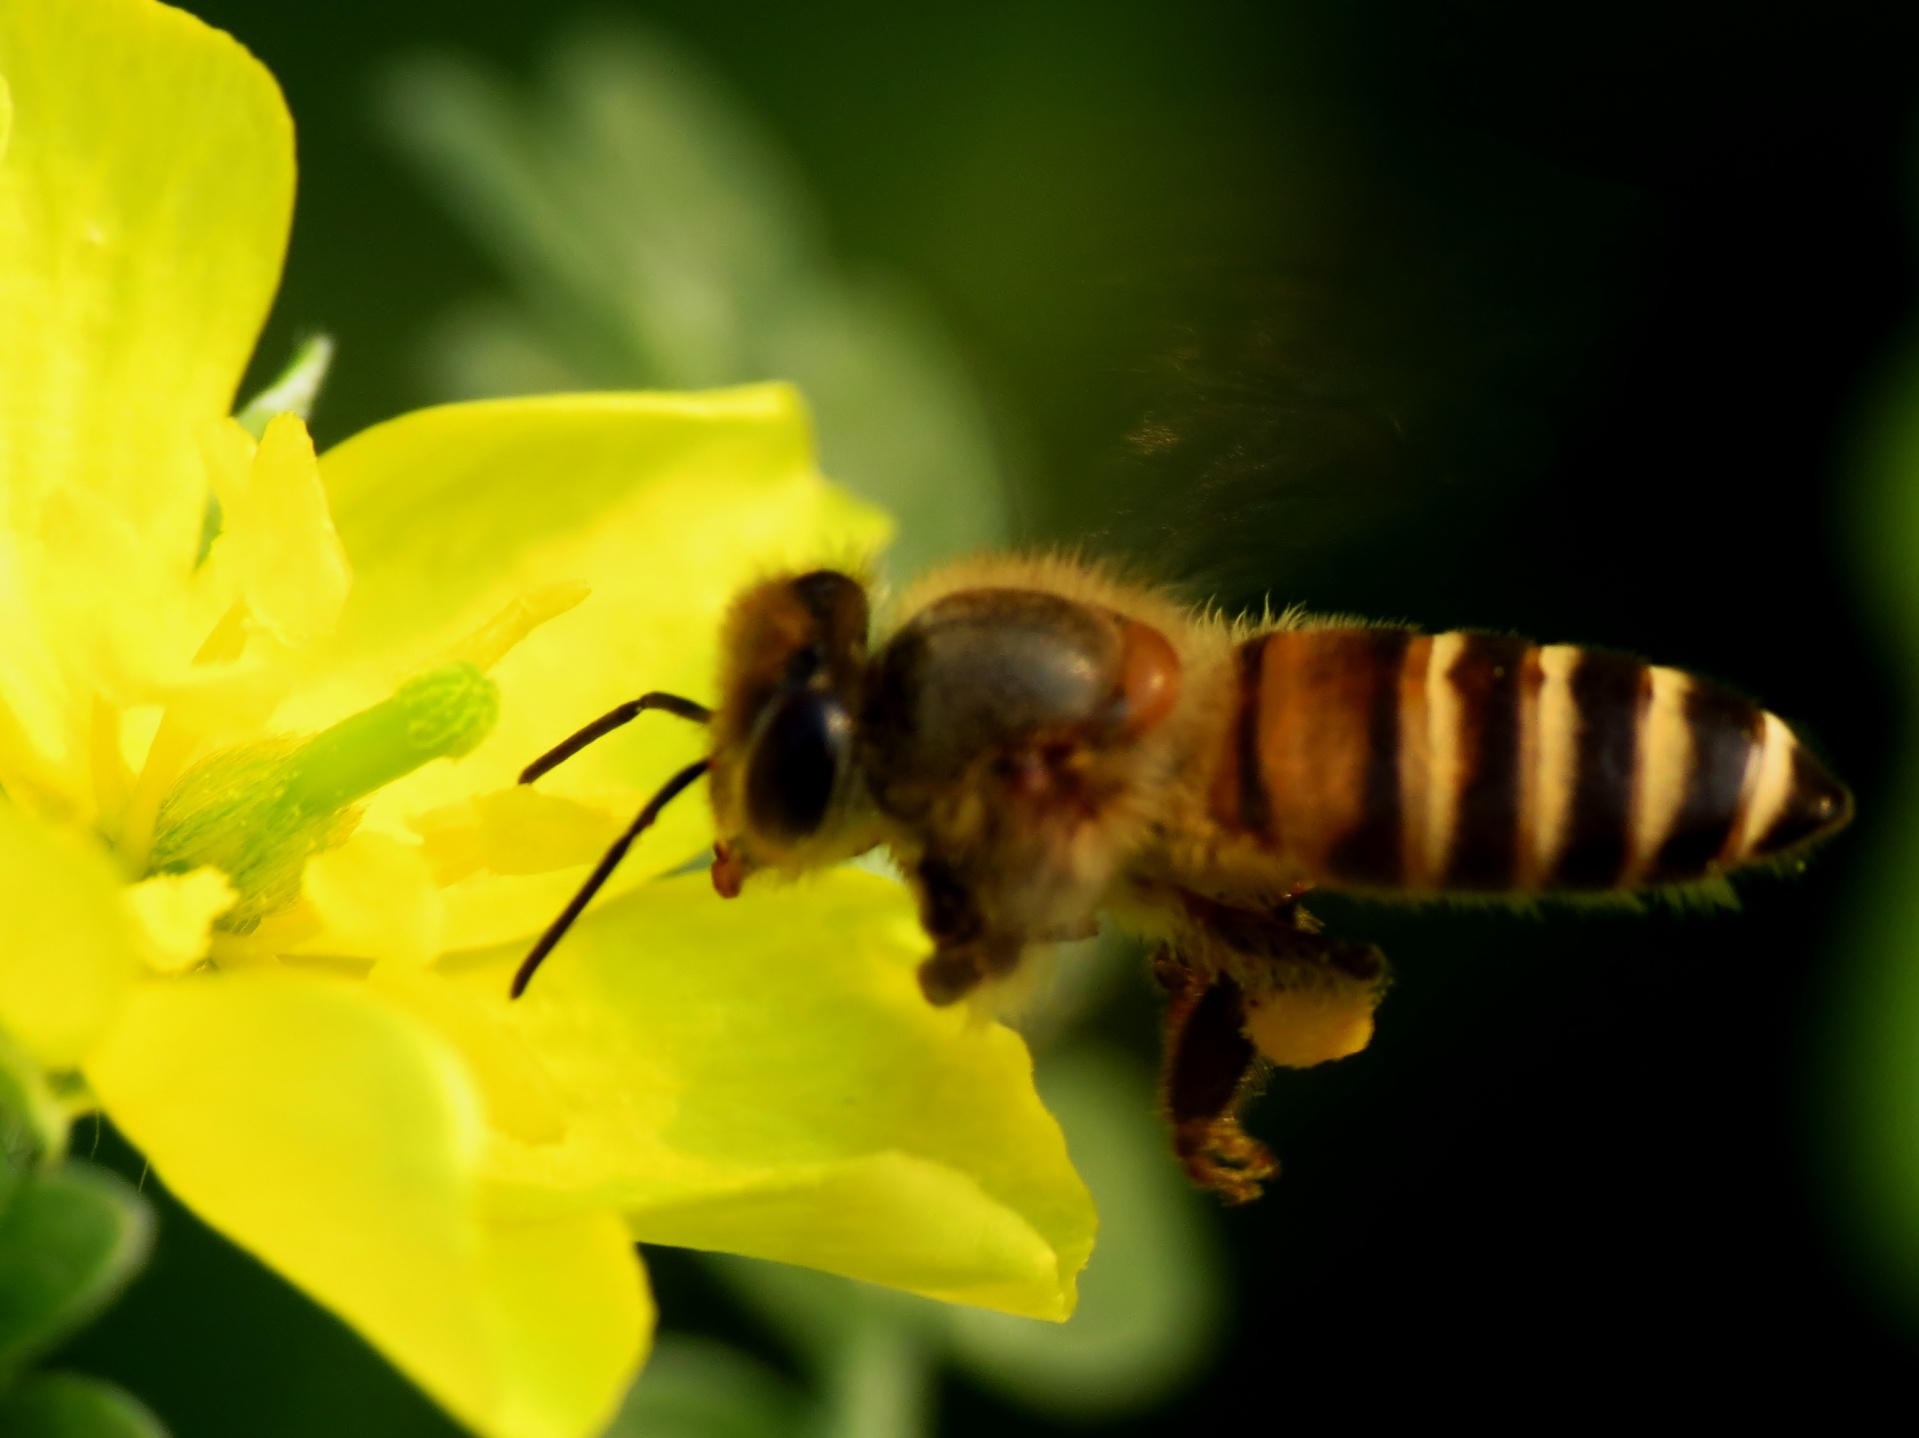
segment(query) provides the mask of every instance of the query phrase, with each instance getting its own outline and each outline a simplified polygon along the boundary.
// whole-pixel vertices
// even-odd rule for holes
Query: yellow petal
[[[221,544],[233,549],[251,616],[282,642],[295,645],[330,632],[337,623],[351,583],[347,562],[331,520],[314,450],[304,423],[297,415],[282,413],[270,420],[254,457],[245,489],[231,500]]]
[[[249,657],[234,663],[198,666],[187,670],[161,691],[170,718],[184,732],[195,737],[202,749],[260,737],[272,712],[282,703],[290,687],[287,673],[271,663]]]
[[[578,605],[590,595],[589,585],[563,580],[517,596],[507,607],[454,647],[449,657],[471,663],[483,671],[489,670],[537,628]]]
[[[696,1197],[631,1212],[628,1225],[641,1241],[733,1253],[803,1265],[944,1300],[1038,1318],[1064,1320],[1073,1310],[1076,1292],[1071,1276],[1062,1284],[1059,1253],[1023,1217],[953,1166],[894,1151],[818,1164],[789,1164],[755,1174],[732,1190],[715,1182]]]
[[[422,849],[386,834],[362,829],[340,846],[321,852],[305,864],[302,894],[321,925],[320,931],[299,945],[298,952],[392,960],[422,967],[440,952],[445,925],[444,904]]]
[[[513,1382],[503,1386],[495,1410],[483,1416],[448,1405],[483,1433],[508,1438],[575,1438],[601,1432],[636,1374],[651,1339],[655,1314],[632,1238],[614,1213],[591,1212],[545,1220],[489,1219],[484,1229],[483,1276],[492,1298],[484,1311],[494,1349],[514,1357]]]
[[[225,875],[215,868],[203,867],[181,875],[155,875],[122,891],[125,902],[132,911],[146,941],[146,956],[151,967],[162,973],[183,973],[206,955],[212,921],[232,904],[236,896]]]
[[[602,712],[654,687],[711,699],[718,620],[739,585],[782,563],[858,562],[885,538],[885,519],[823,482],[814,465],[810,427],[798,397],[786,386],[767,385],[701,395],[581,395],[461,405],[418,412],[369,430],[321,458],[337,528],[355,567],[355,585],[336,637],[299,656],[312,681],[280,719],[289,728],[315,728],[390,690],[395,680],[467,642],[521,597],[560,585],[589,586],[589,596],[515,646],[492,671],[504,694],[498,729],[461,765],[420,772],[377,797],[370,815],[387,827],[477,793],[510,787],[526,762]],[[570,760],[540,788],[627,817],[672,772],[703,751],[703,730],[654,714]],[[539,929],[585,876],[585,862],[566,873],[494,885],[477,876],[449,899],[452,944],[476,945]],[[711,840],[710,820],[690,795],[634,850],[614,889],[676,866]]]
[[[47,765],[58,772],[84,757],[85,714],[96,688],[122,703],[159,675],[185,665],[203,637],[190,622],[188,590],[200,538],[208,482],[197,439],[204,425],[224,414],[275,288],[290,215],[293,175],[291,126],[273,78],[229,37],[152,0],[10,0],[0,8],[0,68],[11,89],[13,121],[0,181],[0,492],[6,496],[0,532],[0,694]]]
[[[31,822],[12,806],[0,800],[0,1028],[47,1068],[71,1068],[110,1020],[139,967],[140,938],[120,899],[120,879],[102,853]]]
[[[1017,1034],[959,1008],[934,1010],[922,997],[913,971],[926,946],[903,888],[872,875],[842,870],[803,885],[719,901],[702,875],[655,882],[588,918],[563,942],[517,1005],[502,1001],[507,959],[474,967],[469,980],[506,1008],[567,1097],[567,1137],[548,1147],[501,1145],[500,1176],[534,1212],[576,1201],[618,1204],[640,1238],[741,1252],[841,1272],[921,1293],[1057,1319],[1072,1311],[1075,1277],[1091,1249],[1095,1215],[1054,1122],[1033,1091],[1029,1056]]]
[[[561,1092],[549,1071],[513,1028],[503,1007],[468,988],[454,985],[434,974],[395,963],[381,963],[372,970],[368,983],[426,1023],[459,1051],[483,1101],[489,1124],[527,1144],[555,1143],[565,1134],[566,1118]]]
[[[243,504],[251,482],[254,460],[260,444],[233,416],[223,416],[202,426],[198,436],[202,458],[207,470],[208,484],[221,509],[219,538],[225,538],[230,526],[226,516]]]
[[[489,1438],[585,1438],[605,1422],[643,1351],[652,1315],[637,1262],[609,1214],[586,1212],[538,1220],[494,1218],[486,1210],[475,1167],[485,1142],[480,1102],[458,1053],[427,1026],[367,986],[283,973],[201,975],[140,985],[85,1069],[113,1120],[148,1156],[157,1175],[197,1214],[341,1316],[461,1420]]]
[[[416,816],[410,826],[421,835],[439,881],[446,884],[479,870],[505,875],[540,874],[596,861],[626,826],[628,818],[530,787],[515,785]]]
[[[810,423],[798,395],[787,385],[759,385],[715,392],[563,395],[443,406],[411,413],[359,434],[321,460],[337,525],[361,577],[341,639],[349,652],[376,654],[451,643],[523,591],[572,578],[600,592],[600,573],[651,610],[670,612],[701,596],[724,603],[741,573],[781,560],[803,562],[836,547],[843,558],[869,551],[885,537],[885,520],[823,483],[816,469]],[[814,521],[795,532],[787,523],[797,517]],[[637,534],[608,535],[613,526],[636,529]],[[637,536],[637,550],[619,543]],[[691,582],[691,596],[673,582]]]

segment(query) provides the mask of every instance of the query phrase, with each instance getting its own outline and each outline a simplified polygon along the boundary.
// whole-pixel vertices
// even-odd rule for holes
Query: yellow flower
[[[376,427],[317,460],[297,418],[276,417],[256,441],[227,414],[277,279],[292,207],[292,129],[273,79],[231,39],[151,0],[0,0],[0,932],[0,1035],[81,1102],[98,1102],[189,1207],[346,1319],[460,1420],[500,1438],[577,1438],[602,1423],[644,1355],[652,1314],[634,1238],[780,1258],[952,1300],[1061,1319],[1091,1243],[1093,1214],[1013,1034],[920,1000],[912,974],[922,943],[898,887],[858,872],[719,904],[700,875],[665,878],[711,838],[697,803],[673,809],[518,1005],[503,998],[512,963],[653,784],[697,752],[698,731],[645,723],[583,755],[533,791],[513,786],[516,768],[574,726],[644,687],[708,692],[719,609],[736,585],[777,565],[870,554],[885,522],[819,479],[800,403],[780,385],[704,395],[563,396],[426,410]]]

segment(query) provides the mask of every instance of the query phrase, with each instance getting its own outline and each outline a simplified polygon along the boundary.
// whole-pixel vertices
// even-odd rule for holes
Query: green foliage
[[[84,1164],[68,1163],[52,1170],[17,1173],[0,1220],[0,1368],[13,1369],[47,1350],[102,1308],[143,1264],[151,1242],[151,1215],[141,1199],[113,1175]]]
[[[33,1378],[0,1395],[0,1431],[12,1438],[166,1438],[166,1430],[144,1406],[114,1385],[61,1372]]]
[[[1827,1054],[1837,1122],[1827,1132],[1836,1143],[1845,1180],[1840,1236],[1867,1282],[1913,1323],[1919,1323],[1919,881],[1919,756],[1911,731],[1911,708],[1919,683],[1919,352],[1889,367],[1867,416],[1850,537],[1892,675],[1902,691],[1908,713],[1889,781],[1875,794],[1862,795],[1863,838],[1868,844],[1857,899],[1846,916],[1838,1001]]]
[[[724,1345],[669,1335],[662,1337],[649,1360],[643,1381],[633,1386],[619,1414],[602,1438],[791,1438],[807,1421],[801,1398],[784,1380],[760,1363]]]
[[[10,1438],[165,1438],[165,1429],[140,1403],[108,1383],[64,1373],[31,1373],[26,1370],[107,1306],[144,1264],[151,1247],[153,1222],[150,1208],[132,1188],[102,1168],[62,1159],[68,1116],[42,1074],[0,1038],[0,1433]]]
[[[40,1156],[56,1158],[64,1152],[69,1116],[45,1073],[4,1034],[0,1032],[0,1205],[8,1200],[21,1171]]]
[[[595,388],[698,388],[776,378],[798,382],[816,412],[825,472],[898,517],[901,537],[890,558],[900,574],[1004,540],[1003,500],[982,408],[941,328],[906,291],[883,277],[845,273],[831,262],[818,214],[784,157],[718,81],[693,59],[651,34],[624,29],[580,31],[552,51],[541,93],[528,97],[464,62],[435,57],[397,68],[386,91],[389,129],[456,215],[512,282],[515,299],[475,304],[443,320],[428,348],[432,387],[444,398]]]
[[[291,413],[304,420],[310,419],[330,371],[336,347],[330,335],[311,335],[300,343],[282,371],[265,387],[236,412],[235,419],[257,440],[262,437],[269,421],[279,413]]]

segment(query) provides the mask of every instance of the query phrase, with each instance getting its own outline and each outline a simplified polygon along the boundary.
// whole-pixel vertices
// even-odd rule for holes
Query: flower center
[[[185,773],[160,802],[146,873],[182,873],[208,865],[226,872],[238,898],[217,922],[222,931],[244,934],[297,899],[306,860],[345,839],[358,822],[357,802],[434,759],[469,754],[493,728],[499,709],[498,688],[476,664],[460,659],[404,682],[389,698],[306,739],[268,739],[214,753]]]

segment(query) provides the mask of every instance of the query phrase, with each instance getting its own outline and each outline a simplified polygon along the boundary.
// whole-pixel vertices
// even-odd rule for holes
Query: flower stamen
[[[121,709],[97,694],[93,701],[89,740],[89,756],[95,803],[96,827],[109,844],[114,842],[133,789],[134,776],[121,750]]]
[[[203,742],[170,706],[163,714],[138,777],[120,811],[122,865],[129,877],[140,877],[149,871],[148,858],[161,801],[200,752]],[[237,661],[248,639],[245,602],[233,604],[211,631],[192,661],[196,667]]]

